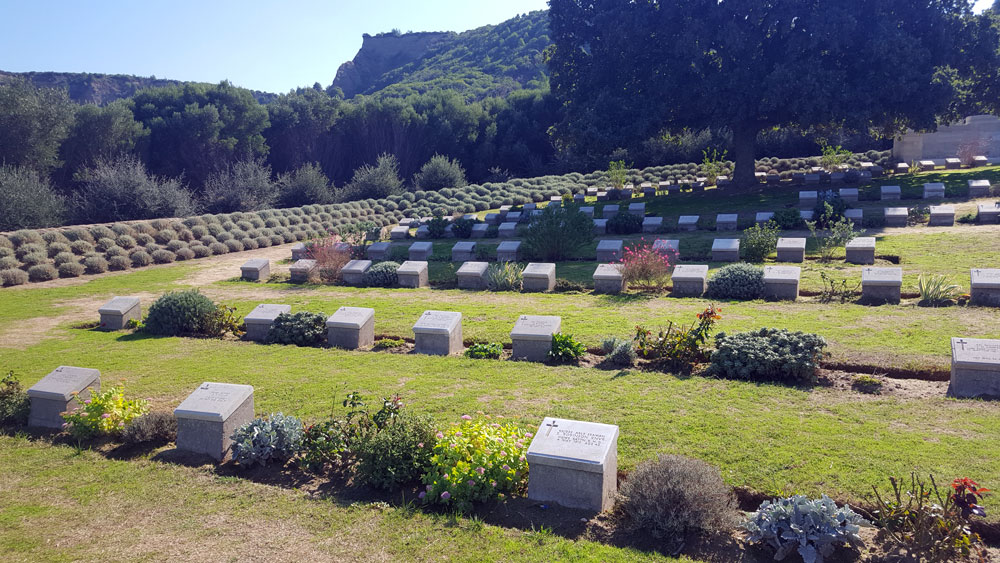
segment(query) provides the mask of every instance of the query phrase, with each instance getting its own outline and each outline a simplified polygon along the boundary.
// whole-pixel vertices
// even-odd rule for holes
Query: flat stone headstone
[[[471,233],[471,238],[478,239],[485,238],[489,229],[490,225],[486,223],[477,223],[472,226]]]
[[[177,431],[176,446],[180,450],[207,455],[218,461],[224,460],[229,454],[232,443],[231,436],[236,429],[254,419],[253,387],[249,385],[205,382],[187,397],[174,411],[174,415],[177,420]]]
[[[925,183],[923,186],[923,199],[940,198],[945,198],[945,187],[943,183]]]
[[[528,263],[522,273],[522,278],[523,290],[527,292],[544,292],[554,290],[556,277],[556,265],[553,263]]]
[[[469,261],[465,261],[460,267],[456,273],[458,285],[458,289],[483,290],[487,288],[485,275],[489,267],[489,262]]]
[[[755,216],[755,222],[759,224],[768,222],[773,218],[774,214],[773,212],[758,212]]]
[[[427,310],[421,316],[413,327],[415,338],[415,352],[420,354],[437,355],[449,355],[461,352],[463,348],[462,331],[462,314],[458,312]]]
[[[610,219],[614,217],[618,214],[619,210],[619,205],[605,205],[602,210],[602,218],[606,219]]]
[[[528,449],[527,458],[531,471],[528,487],[528,499],[540,502],[553,502],[569,508],[603,511],[612,507],[617,491],[617,446],[619,427],[612,425],[546,417],[535,434]]]
[[[375,312],[373,308],[351,307],[340,307],[332,316],[327,319],[326,324],[328,335],[328,342],[330,346],[354,350],[355,349],[370,347],[374,344],[374,320]]]
[[[516,236],[517,232],[517,222],[503,222],[499,227],[498,231],[498,235],[502,238],[510,238]]]
[[[815,205],[818,200],[818,191],[812,190],[808,191],[799,191],[799,205],[804,206],[811,207]]]
[[[897,185],[892,186],[881,186],[880,191],[880,196],[882,201],[891,200],[899,200],[901,196],[901,188]]]
[[[64,423],[61,413],[71,411],[79,406],[81,401],[89,399],[93,393],[100,391],[100,371],[95,369],[67,366],[59,366],[27,390],[30,406],[28,425],[32,427],[52,428],[60,429]]]
[[[718,214],[716,221],[716,231],[733,231],[737,230],[738,220],[738,214]]]
[[[551,349],[552,335],[559,332],[561,327],[561,317],[555,316],[521,315],[516,322],[510,334],[512,341],[512,359],[539,362],[544,362],[547,358],[548,354]]]
[[[671,294],[678,297],[700,297],[705,293],[707,283],[708,265],[688,265],[677,265],[674,269],[672,276],[673,289]]]
[[[373,263],[371,260],[360,260],[356,259],[348,262],[341,270],[341,279],[345,284],[355,286],[360,286],[364,285],[364,275],[371,267]]]
[[[1000,222],[1000,206],[995,203],[986,203],[977,205],[977,219],[980,224],[995,224]]]
[[[141,321],[141,314],[140,299],[136,297],[116,296],[107,302],[99,308],[100,322],[100,330],[111,331],[123,330],[130,320]]]
[[[899,303],[901,295],[902,275],[902,269],[891,267],[867,267],[862,270],[862,299],[867,302],[876,303]]]
[[[425,239],[430,237],[430,232],[428,226],[424,224],[419,226],[416,230],[415,234],[415,238],[420,239]]]
[[[957,169],[961,167],[961,160],[957,158],[945,158],[945,169]]]
[[[585,194],[574,194],[573,198],[573,202],[577,204],[581,204],[585,202],[586,196]]]
[[[989,159],[985,156],[979,155],[973,157],[972,161],[972,167],[976,167],[985,166],[989,164]]]
[[[907,225],[909,209],[905,207],[888,207],[884,209],[884,214],[885,226],[890,227],[906,227]]]
[[[453,262],[466,262],[474,259],[477,243],[469,241],[462,241],[457,243],[452,247],[451,256]]]
[[[816,173],[807,173],[804,179],[806,184],[820,184],[820,174]]]
[[[863,209],[847,209],[844,213],[844,217],[856,223],[857,224],[863,221]]]
[[[973,268],[970,274],[970,304],[980,306],[1000,307],[1000,269]]]
[[[416,288],[426,287],[429,285],[428,270],[428,261],[413,261],[409,260],[402,263],[397,270],[397,278],[399,287]]]
[[[661,231],[663,227],[663,217],[655,216],[652,216],[643,218],[642,227],[642,233],[657,233]]]
[[[594,207],[590,206],[579,207],[579,210],[581,213],[589,218],[593,219],[594,215]]]
[[[841,188],[838,193],[841,199],[846,202],[853,203],[858,202],[859,198],[859,192],[858,188]]]
[[[951,338],[952,357],[950,382],[947,394],[952,397],[967,398],[981,398],[996,399],[1000,398],[1000,340],[965,338]]]
[[[366,247],[366,254],[369,260],[376,261],[382,261],[388,259],[391,246],[390,242],[376,242]]]
[[[521,241],[502,241],[497,247],[497,262],[517,262],[519,259],[519,249],[521,245]]]
[[[653,241],[652,249],[653,251],[663,255],[677,257],[679,254],[679,240],[675,239],[657,239]]]
[[[800,216],[803,221],[812,221],[814,216],[814,210],[800,210]]]
[[[292,260],[297,260],[306,259],[308,256],[308,252],[307,248],[305,244],[300,242],[293,245],[291,249],[292,255]]]
[[[599,262],[616,262],[621,260],[623,256],[623,248],[624,244],[622,240],[599,240],[596,252],[596,260]]]
[[[634,215],[641,217],[645,216],[645,203],[633,203],[628,205],[628,213]]]
[[[511,205],[504,205],[499,208],[498,213],[500,217],[500,222],[502,222],[508,213],[511,211],[512,207]]]
[[[246,336],[247,340],[262,342],[267,340],[269,331],[275,320],[279,315],[291,313],[291,305],[277,304],[259,304],[243,319],[246,326]]]
[[[402,225],[394,227],[390,230],[390,239],[395,240],[401,240],[409,238],[410,227],[407,225]]]
[[[928,226],[953,226],[955,218],[955,207],[951,205],[940,205],[938,206],[930,206],[930,216]]]
[[[255,258],[246,261],[241,267],[241,278],[250,281],[262,281],[267,280],[270,275],[270,259]]]
[[[429,242],[416,242],[411,244],[408,250],[408,259],[412,261],[428,261],[433,252],[433,243]]]
[[[850,263],[861,264],[873,264],[875,253],[875,237],[856,237],[847,243],[845,247],[846,255],[846,261]]]
[[[299,259],[289,267],[290,277],[290,281],[293,283],[304,283],[308,282],[313,273],[316,271],[318,261],[310,259]]]
[[[678,226],[679,230],[684,231],[696,231],[698,227],[699,215],[681,215],[678,220]]]
[[[485,223],[489,225],[499,225],[501,220],[500,213],[487,213],[485,216]]]
[[[592,219],[593,227],[593,234],[597,235],[601,235],[606,234],[608,219]]]
[[[968,180],[969,192],[969,197],[972,198],[988,197],[991,186],[990,181],[986,179],[977,179],[975,180]]]
[[[777,246],[777,261],[782,262],[789,262],[800,263],[804,261],[806,242],[806,238],[797,238],[793,237],[789,238],[783,237],[778,239]]]
[[[780,300],[796,300],[798,296],[799,284],[801,272],[801,268],[793,266],[764,266],[765,298]]]
[[[620,264],[599,264],[593,274],[594,288],[594,293],[616,294],[621,293],[624,289],[624,282]]]
[[[521,212],[510,211],[512,212],[508,212],[504,220],[505,223],[512,223],[516,224],[520,222],[525,219],[524,214]]]
[[[527,203],[522,206],[522,211],[525,212],[531,212],[537,209],[537,204],[533,203]]]
[[[739,261],[739,257],[740,239],[714,239],[712,247],[712,260],[717,262],[722,261],[734,262]]]
[[[589,196],[596,196],[599,191],[599,189],[595,187],[590,187],[586,188],[586,195]]]

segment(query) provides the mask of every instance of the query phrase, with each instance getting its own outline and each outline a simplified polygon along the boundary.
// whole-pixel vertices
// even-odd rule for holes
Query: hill
[[[0,85],[15,77],[27,78],[35,87],[62,89],[67,91],[71,100],[76,103],[104,105],[115,100],[130,97],[140,90],[151,88],[196,83],[196,82],[117,74],[57,72],[31,72],[19,73],[0,70]],[[266,92],[252,91],[253,96],[261,103],[267,103],[277,96]]]
[[[365,34],[362,47],[354,59],[341,65],[333,84],[349,98],[359,94],[403,97],[439,89],[450,89],[460,92],[468,99],[480,99],[493,96],[503,96],[512,91],[547,80],[547,72],[542,53],[551,43],[548,34],[548,18],[546,10],[518,16],[496,25],[486,26],[460,33],[387,33],[374,36]]]

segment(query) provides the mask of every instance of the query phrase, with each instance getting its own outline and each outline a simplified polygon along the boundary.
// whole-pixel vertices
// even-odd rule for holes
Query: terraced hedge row
[[[375,200],[371,199],[327,205],[307,205],[302,207],[147,221],[0,234],[0,282],[5,286],[126,269],[254,249],[313,238],[364,222],[370,222],[382,227],[398,223],[401,218],[478,212],[503,206],[545,201],[554,196],[561,196],[608,184],[606,172],[599,171],[588,174],[573,173],[467,186],[461,189],[445,188],[435,192],[417,191]],[[629,172],[631,183],[670,181],[675,183],[689,181],[702,174],[702,164],[692,163],[654,167]],[[758,171],[777,171],[787,176],[819,164],[819,158],[775,159],[758,160]],[[872,151],[852,156],[848,163],[856,165],[863,161],[887,164],[889,152]]]

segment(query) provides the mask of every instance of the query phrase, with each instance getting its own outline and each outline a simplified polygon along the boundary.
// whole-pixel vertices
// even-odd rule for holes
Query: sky
[[[0,0],[0,22],[4,22],[0,39],[0,70],[17,72],[48,71],[124,74],[214,83],[227,79],[239,86],[278,94],[318,82],[325,87],[332,81],[340,64],[353,58],[361,46],[363,33],[375,34],[397,28],[403,31],[462,31],[503,21],[519,14],[546,8],[546,0],[271,0],[129,0]]]

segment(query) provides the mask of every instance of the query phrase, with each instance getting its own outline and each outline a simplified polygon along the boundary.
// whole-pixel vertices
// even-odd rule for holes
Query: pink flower
[[[448,491],[445,491],[440,494],[441,499],[445,500],[449,499],[451,495]]]
[[[436,438],[439,439],[443,439],[444,435],[442,432],[438,432],[436,435]]]
[[[420,492],[418,496],[419,499],[424,499],[426,495],[426,492]]]
[[[109,413],[105,413],[101,415],[101,418],[104,419],[110,418],[111,415]]]
[[[464,420],[472,420],[472,417],[469,415],[463,415],[460,417]]]
[[[497,484],[495,480],[491,480],[491,486],[495,488]]]
[[[424,443],[422,442],[417,444],[418,448],[422,448],[424,447]]]
[[[63,429],[65,429],[69,427],[69,423],[63,423],[62,426]]]
[[[522,461],[522,462],[526,460],[525,455],[524,457],[523,455],[519,457],[519,460]]]
[[[473,486],[475,485],[475,481],[474,480],[470,480],[467,482],[469,486]]]
[[[531,438],[533,437],[533,433],[529,432],[526,432],[525,435],[526,438]]]
[[[84,401],[84,403],[90,405],[92,401],[89,399],[88,399]]]
[[[458,446],[454,443],[450,443],[450,447],[452,448],[456,448]]]
[[[485,472],[485,468],[481,467],[477,467],[476,471],[481,475],[483,475]]]
[[[427,485],[426,487],[426,491],[429,492],[432,490],[433,486],[431,485]]]
[[[462,436],[462,433],[459,431],[454,434],[457,436]]]
[[[504,464],[502,467],[502,468],[504,471],[508,471],[511,469],[508,464]]]

